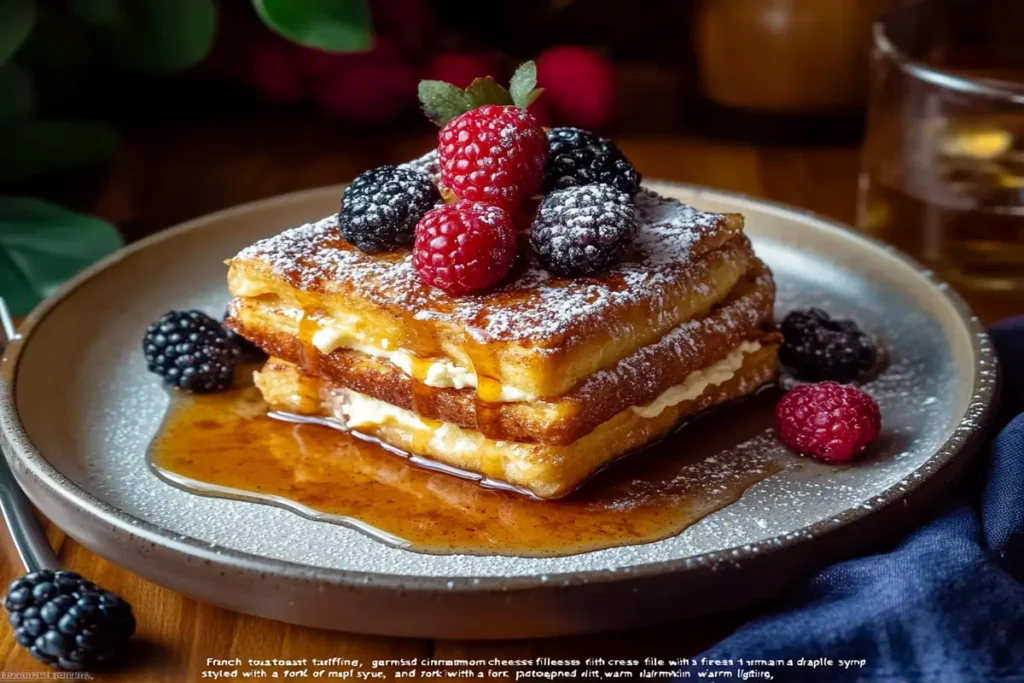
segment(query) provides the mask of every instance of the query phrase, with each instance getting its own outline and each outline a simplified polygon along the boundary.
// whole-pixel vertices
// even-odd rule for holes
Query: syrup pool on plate
[[[217,394],[195,395],[173,392],[171,407],[149,450],[150,466],[158,476],[181,488],[200,494],[277,505],[316,519],[348,525],[390,544],[421,552],[534,556],[568,555],[616,546],[650,542],[676,535],[703,517],[737,500],[747,488],[783,468],[758,442],[769,437],[775,399],[771,390],[742,402],[717,409],[659,443],[604,470],[571,495],[556,501],[539,501],[517,493],[486,488],[471,480],[424,468],[377,445],[323,425],[282,421],[269,416],[257,389],[248,386]]]

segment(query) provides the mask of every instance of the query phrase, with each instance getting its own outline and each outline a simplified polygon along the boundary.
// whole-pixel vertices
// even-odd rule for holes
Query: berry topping
[[[489,203],[512,210],[525,199],[540,191],[548,145],[547,138],[542,128],[529,112],[514,106],[486,105],[461,115],[444,126],[439,135],[439,154],[442,182],[462,199]]]
[[[424,80],[420,83],[419,96],[428,118],[442,126],[438,149],[442,183],[461,199],[490,203],[510,210],[540,190],[548,146],[547,137],[539,123],[527,109],[543,91],[536,89],[536,68],[533,62],[526,62],[517,69],[507,90],[489,77],[476,79],[464,90],[443,81]]]
[[[339,226],[344,238],[364,252],[371,253],[386,251],[399,246],[409,246],[413,243],[415,226],[427,211],[440,201],[438,190],[426,175],[406,167],[382,166],[363,173],[356,177],[345,192],[339,217]]]
[[[225,389],[232,384],[234,367],[240,352],[229,338],[221,324],[203,312],[192,310],[188,311],[170,311],[148,327],[143,340],[143,349],[149,370],[161,376],[168,383],[190,392],[205,393]]]
[[[634,237],[637,229],[634,206],[629,195],[610,186],[597,184],[580,186],[552,192],[542,200],[533,222],[530,239],[534,251],[543,267],[553,273],[567,276],[588,274],[607,268],[619,260]]]
[[[118,595],[102,589],[73,572],[42,570],[25,575],[11,584],[4,602],[17,642],[28,649],[35,658],[51,666],[74,671],[92,669],[113,657],[135,631],[136,623],[130,605]]]
[[[544,181],[545,192],[594,183],[604,183],[612,186],[632,197],[636,195],[640,185],[641,176],[612,141],[582,129],[569,127],[561,127],[548,130],[550,146]]]
[[[230,341],[238,351],[239,361],[253,362],[266,360],[267,355],[261,348],[251,341],[243,337],[225,324],[224,329]],[[230,316],[230,308],[225,311],[222,322],[226,322]]]
[[[822,310],[812,308],[805,311],[794,311],[784,319],[781,329],[784,339],[779,356],[782,363],[793,371],[799,379],[810,381],[825,381],[850,382],[874,367],[878,359],[878,352],[872,340],[852,320],[835,320]]]
[[[830,462],[846,462],[861,452],[878,436],[881,426],[881,417],[878,405],[872,397],[854,387],[833,382],[825,382],[819,384],[799,386],[785,395],[776,408],[779,437],[786,446],[796,452]]]
[[[423,281],[452,295],[466,294],[484,289],[500,281],[508,273],[516,253],[516,232],[510,214],[499,207],[462,200],[433,209],[417,224],[414,252],[414,265]]]

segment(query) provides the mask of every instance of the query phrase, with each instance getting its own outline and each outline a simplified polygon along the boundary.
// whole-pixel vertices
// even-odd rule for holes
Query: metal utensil
[[[0,458],[0,504],[4,518],[21,561],[29,573],[45,569],[59,569],[59,562],[49,543],[42,527],[35,515],[32,506],[17,482],[5,458]],[[12,318],[4,300],[0,297],[0,353],[17,335]]]
[[[38,578],[40,572],[55,572],[60,570],[60,563],[49,543],[44,530],[34,512],[32,505],[18,483],[5,457],[0,457],[0,506],[15,547],[22,562],[28,573],[18,580]],[[0,296],[0,353],[18,336],[5,301]],[[55,667],[73,669],[80,668],[76,662],[42,657],[37,652],[34,646],[26,646],[34,656]],[[107,591],[97,587],[96,592]]]

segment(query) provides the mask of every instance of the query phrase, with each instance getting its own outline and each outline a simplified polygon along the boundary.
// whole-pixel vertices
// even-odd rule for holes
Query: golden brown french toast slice
[[[726,297],[747,271],[753,258],[740,215],[705,213],[643,189],[636,199],[638,234],[626,258],[599,276],[571,278],[553,277],[524,255],[507,282],[485,294],[453,297],[420,281],[407,250],[373,255],[360,252],[342,239],[333,216],[256,243],[231,259],[228,280],[232,294],[243,301],[259,300],[295,318],[311,336],[325,327],[334,329],[328,336],[339,348],[364,346],[404,350],[419,359],[443,359],[478,378],[478,393],[484,401],[529,400],[561,396],[591,374],[610,367],[689,320],[701,316]]]
[[[426,384],[430,368],[421,363],[396,362],[395,358],[342,347],[325,354],[300,334],[300,321],[261,299],[235,301],[232,311],[235,328],[270,354],[300,367],[309,374],[427,417],[478,431],[491,439],[563,445],[574,442],[627,407],[646,404],[746,340],[773,342],[776,336],[772,323],[775,287],[769,270],[755,258],[750,269],[724,300],[704,316],[687,322],[612,366],[586,377],[562,396],[536,400],[480,404],[475,387],[437,387]]]
[[[598,470],[618,458],[670,433],[684,419],[708,408],[749,394],[776,376],[778,342],[756,343],[744,342],[705,371],[716,383],[708,384],[698,396],[671,405],[628,408],[611,417],[583,437],[565,446],[492,440],[477,431],[422,417],[415,413],[303,373],[298,367],[279,359],[271,359],[256,376],[256,384],[272,410],[338,420],[354,430],[376,438],[392,447],[526,490],[542,498],[559,498],[569,493]]]

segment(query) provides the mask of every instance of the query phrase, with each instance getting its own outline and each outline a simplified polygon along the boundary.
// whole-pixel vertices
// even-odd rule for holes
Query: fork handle
[[[0,462],[0,507],[14,544],[22,563],[29,572],[45,569],[58,569],[60,565],[57,557],[51,547],[31,504],[15,478],[6,457],[1,457]],[[0,353],[17,336],[11,316],[4,300],[0,296]]]

